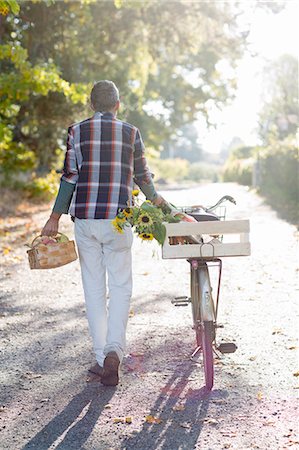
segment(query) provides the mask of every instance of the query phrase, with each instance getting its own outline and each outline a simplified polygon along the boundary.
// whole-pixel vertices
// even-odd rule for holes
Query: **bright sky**
[[[199,126],[200,141],[205,151],[216,153],[220,151],[223,144],[228,144],[234,136],[239,136],[246,144],[253,145],[259,142],[255,130],[257,123],[257,116],[260,106],[260,98],[262,87],[262,70],[266,62],[277,58],[284,53],[291,54],[298,58],[299,54],[299,2],[295,0],[284,1],[286,5],[282,12],[275,14],[258,8],[253,15],[251,8],[246,13],[245,18],[250,24],[250,32],[249,39],[252,44],[251,49],[260,55],[255,57],[249,54],[245,55],[238,69],[238,87],[237,96],[233,104],[216,117],[218,125],[217,130],[205,131]],[[243,0],[245,9],[247,2]]]

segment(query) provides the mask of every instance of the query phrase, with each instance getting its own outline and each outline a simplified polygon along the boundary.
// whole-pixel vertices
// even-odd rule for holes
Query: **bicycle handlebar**
[[[205,213],[211,213],[215,215],[214,211],[222,205],[223,203],[228,201],[236,205],[236,201],[232,196],[226,195],[222,197],[221,197],[216,204],[212,206],[205,207],[202,205],[198,205],[186,206],[174,207],[176,206],[169,204],[175,209],[181,211],[187,214],[191,214],[195,212],[201,211]]]
[[[236,205],[236,201],[232,196],[226,195],[225,195],[214,205],[210,207],[204,208],[206,212],[211,212],[221,205],[223,203],[227,201],[228,201]]]

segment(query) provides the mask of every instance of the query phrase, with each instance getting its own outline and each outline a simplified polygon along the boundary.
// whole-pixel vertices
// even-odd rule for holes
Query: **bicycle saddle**
[[[197,209],[199,210],[192,211],[191,213],[187,213],[191,216],[196,219],[196,221],[200,222],[203,221],[218,221],[220,220],[218,216],[215,214],[211,212],[207,212],[202,209]]]

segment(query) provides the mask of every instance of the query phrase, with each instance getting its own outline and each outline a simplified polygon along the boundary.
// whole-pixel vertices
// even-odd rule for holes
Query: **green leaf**
[[[136,223],[139,216],[140,211],[138,207],[134,207],[133,210],[133,223]]]
[[[158,241],[160,245],[163,245],[164,242],[166,237],[166,229],[164,225],[156,223],[153,228],[153,234],[154,238]]]
[[[164,221],[170,223],[176,223],[180,222],[180,218],[178,217],[174,217],[174,216],[170,214],[166,214],[164,217]]]
[[[157,209],[158,208],[150,203],[146,202],[144,202],[140,207],[141,209],[150,213],[155,213]]]
[[[10,8],[12,13],[14,14],[18,14],[20,10],[20,7],[16,0],[7,0],[7,4],[8,4]]]

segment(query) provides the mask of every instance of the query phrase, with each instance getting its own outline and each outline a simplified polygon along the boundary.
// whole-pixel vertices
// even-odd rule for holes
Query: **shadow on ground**
[[[97,383],[93,383],[87,385],[83,390],[72,399],[62,412],[56,416],[37,434],[21,449],[28,450],[34,449],[43,450],[47,450],[55,443],[55,450],[68,450],[74,448],[80,449],[84,444],[91,434],[104,407],[110,400],[113,396],[116,388],[110,388],[106,389]]]

